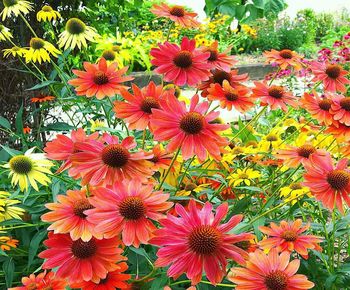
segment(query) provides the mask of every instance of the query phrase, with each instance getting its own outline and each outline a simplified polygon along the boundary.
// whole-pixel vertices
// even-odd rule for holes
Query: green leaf
[[[8,288],[10,288],[12,284],[14,271],[15,267],[14,262],[12,257],[8,257],[3,264],[3,268],[2,266],[5,276],[6,284]]]
[[[18,135],[22,135],[23,133],[23,119],[22,121],[23,113],[23,102],[18,112],[17,113],[15,121],[16,129],[16,131]]]
[[[64,122],[57,122],[48,125],[41,130],[46,131],[69,131],[73,129],[74,129],[74,127]]]
[[[7,129],[11,129],[11,125],[9,121],[5,118],[1,116],[0,117],[0,126],[1,126]]]
[[[9,148],[10,147],[5,146],[0,144],[0,145],[9,155],[14,156],[23,154],[23,153],[17,150]]]
[[[51,80],[47,80],[28,89],[25,90],[37,90],[48,86],[54,84],[60,84],[59,82]]]
[[[150,260],[150,257],[149,256],[143,248],[139,248],[131,247],[129,249],[137,254],[142,256]]]
[[[38,250],[39,246],[41,242],[46,236],[46,230],[42,230],[42,231],[36,233],[33,237],[30,243],[28,254],[28,268],[30,267]]]

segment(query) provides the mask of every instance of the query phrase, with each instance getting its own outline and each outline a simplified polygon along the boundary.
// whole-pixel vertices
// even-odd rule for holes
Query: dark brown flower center
[[[192,54],[190,51],[184,50],[183,51],[179,51],[175,57],[174,57],[173,62],[177,67],[184,68],[182,69],[188,68],[192,65],[193,61],[192,60]]]
[[[146,209],[144,204],[142,200],[138,197],[137,197],[129,196],[131,197],[127,197],[120,203],[119,207],[119,211],[122,216],[127,219],[132,220],[137,220],[144,216],[146,212]]]
[[[152,108],[154,108],[159,109],[160,107],[157,99],[153,97],[147,97],[143,99],[141,103],[141,110],[146,113],[149,114],[153,113],[152,112]]]
[[[100,71],[96,72],[93,78],[94,83],[98,85],[103,85],[108,83],[109,82],[109,78],[108,77],[104,72]]]
[[[10,165],[10,169],[16,173],[22,175],[28,174],[33,168],[33,164],[31,160],[26,156],[22,155],[18,155],[10,159],[9,164]]]
[[[174,6],[169,10],[171,11],[169,11],[171,15],[179,17],[183,17],[185,15],[185,11],[183,7],[181,6]]]
[[[38,38],[35,37],[30,40],[30,47],[34,49],[34,50],[38,50],[44,47],[45,46],[45,42],[42,39]]]
[[[293,58],[293,54],[291,50],[287,49],[284,49],[280,51],[279,54],[282,58],[287,59],[291,59]]]
[[[72,18],[68,20],[66,24],[66,29],[70,34],[77,35],[82,33],[85,31],[86,27],[84,23],[84,22],[77,18]]]
[[[332,101],[328,99],[324,98],[325,99],[320,100],[318,104],[320,109],[324,110],[325,111],[329,111],[329,110],[331,107]]]
[[[204,126],[204,117],[200,114],[196,112],[189,112],[182,117],[180,121],[180,128],[187,134],[196,134],[200,133]]]
[[[222,85],[224,80],[227,80],[229,83],[231,80],[231,74],[227,72],[220,70],[216,70],[213,74],[213,79],[214,83],[218,83],[218,84]]]
[[[42,8],[42,11],[47,12],[52,12],[53,11],[52,7],[48,5],[44,5]]]
[[[279,86],[271,86],[268,90],[268,94],[272,97],[276,99],[279,99],[283,98],[284,94],[284,90],[283,87]]]
[[[265,278],[265,282],[264,280],[267,289],[270,290],[286,290],[288,286],[288,278],[287,274],[279,270],[278,270],[270,272]]]
[[[280,236],[284,239],[289,242],[293,242],[296,241],[296,240],[298,236],[296,232],[291,230],[288,230],[286,231]]]
[[[105,164],[109,166],[114,168],[118,168],[122,167],[127,164],[130,154],[126,148],[119,144],[110,144],[105,147],[102,152],[102,159]]]
[[[116,53],[112,50],[105,50],[102,55],[102,57],[106,59],[108,61],[114,61],[116,56]]]
[[[329,78],[333,79],[337,79],[340,75],[341,71],[341,67],[340,66],[335,64],[330,64],[332,65],[328,65],[325,72],[328,76]]]
[[[94,256],[97,250],[97,245],[93,237],[90,241],[86,242],[85,242],[80,239],[75,241],[74,240],[71,246],[71,250],[74,256],[78,258],[79,259],[86,259],[91,257]]]
[[[298,190],[303,188],[301,184],[299,183],[293,183],[288,187],[293,190]]]
[[[209,55],[208,61],[214,61],[218,60],[219,54],[217,50],[210,50],[207,52],[210,52],[210,57]]]
[[[234,245],[244,250],[248,250],[250,248],[251,244],[251,242],[249,241],[241,241],[234,244]]]
[[[233,93],[226,93],[225,96],[228,101],[235,101],[239,99],[237,98],[239,98],[237,94]]]
[[[73,207],[73,211],[75,215],[81,218],[85,219],[87,217],[85,213],[84,215],[84,211],[89,209],[93,209],[94,207],[89,203],[87,199],[84,199],[76,201]]]
[[[277,136],[273,134],[270,134],[266,136],[266,140],[269,142],[271,142],[278,141],[278,137]]]
[[[187,191],[194,191],[192,190],[196,189],[197,185],[194,183],[188,183],[187,185],[186,183],[184,190]]]
[[[334,190],[341,190],[348,186],[350,179],[350,175],[347,171],[343,170],[333,170],[327,174],[327,181]]]
[[[298,155],[305,158],[309,158],[310,155],[316,152],[316,150],[314,146],[307,144],[305,145],[304,145],[298,148],[297,151]]]
[[[350,111],[350,98],[344,97],[346,98],[341,99],[340,101],[340,105],[344,110],[349,111]]]
[[[213,227],[209,225],[202,225],[193,229],[189,236],[188,241],[190,249],[194,252],[198,254],[205,255],[209,255],[215,253],[218,248],[219,248],[221,240],[221,235],[219,231]]]
[[[148,160],[152,162],[154,163],[157,163],[159,160],[160,159],[159,156],[154,155],[151,159]]]
[[[10,7],[17,4],[18,2],[18,0],[3,0],[3,3],[5,7]]]

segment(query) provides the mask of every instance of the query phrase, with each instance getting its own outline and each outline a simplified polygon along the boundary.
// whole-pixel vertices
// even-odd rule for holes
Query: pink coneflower
[[[151,63],[156,66],[155,73],[164,74],[164,80],[175,84],[181,86],[185,85],[194,86],[201,82],[209,79],[210,74],[209,70],[211,66],[207,61],[210,55],[210,52],[202,52],[202,50],[196,47],[195,40],[189,40],[186,36],[182,40],[180,48],[177,44],[170,43],[166,41],[164,44],[159,44],[159,48],[152,48],[150,53],[153,57]]]
[[[326,62],[322,63],[314,61],[310,67],[314,76],[313,80],[314,82],[318,81],[322,81],[324,86],[325,91],[335,92],[337,91],[342,92],[346,92],[345,84],[350,84],[350,80],[345,77],[348,73],[341,65],[328,63]]]
[[[325,133],[327,133],[331,134],[340,142],[346,142],[350,141],[350,126],[348,126],[346,125],[335,121],[333,125],[329,126],[325,131]]]
[[[212,84],[208,91],[208,97],[207,95],[208,100],[212,101],[216,100],[220,102],[221,108],[225,108],[229,111],[231,111],[233,106],[237,111],[242,113],[246,112],[254,106],[254,101],[255,99],[251,97],[250,93],[250,89],[244,86],[240,86],[232,87],[227,80],[224,80],[222,87],[218,84]]]
[[[82,178],[82,185],[90,184],[91,185],[110,185],[117,181],[128,179],[130,180],[137,177],[144,181],[154,173],[151,168],[152,163],[146,159],[152,159],[153,154],[142,151],[132,152],[130,150],[135,148],[137,144],[132,136],[128,137],[119,142],[119,137],[104,133],[100,141],[90,140],[86,142],[76,144],[76,149],[79,151],[71,156],[72,166],[70,172],[74,177],[79,173]]]
[[[94,208],[90,202],[90,198],[87,198],[86,194],[86,190],[68,190],[66,195],[57,195],[58,203],[49,203],[44,206],[52,211],[41,215],[41,219],[46,222],[52,222],[48,229],[49,230],[54,230],[54,233],[63,233],[61,234],[69,233],[71,237],[74,241],[81,238],[85,242],[90,240],[94,236],[98,238],[102,238],[102,235],[96,233],[94,229],[94,225],[87,220],[85,212],[83,211]]]
[[[261,99],[261,105],[264,106],[269,105],[272,110],[281,109],[286,112],[288,111],[287,105],[291,105],[293,107],[297,107],[297,98],[290,93],[291,92],[286,91],[284,87],[275,85],[269,86],[264,83],[260,82],[254,82],[255,88],[252,89],[254,97]]]
[[[205,102],[198,104],[199,99],[198,94],[192,97],[189,110],[186,109],[185,103],[178,100],[171,94],[168,98],[160,101],[161,109],[152,109],[153,114],[151,120],[151,124],[154,129],[154,139],[158,141],[164,141],[171,140],[167,147],[168,151],[172,152],[179,148],[182,150],[182,155],[185,160],[195,155],[202,161],[206,159],[208,154],[217,160],[221,159],[220,153],[229,142],[217,133],[227,129],[230,125],[216,124],[209,123],[219,117],[219,112],[211,112],[207,114],[209,107],[209,103]]]
[[[333,99],[333,103],[332,103],[330,112],[333,116],[334,120],[338,121],[341,123],[347,125],[345,126],[350,126],[350,97],[346,97],[337,95]]]
[[[343,204],[343,199],[350,207],[350,171],[348,167],[348,159],[341,159],[335,167],[334,166],[330,153],[325,156],[314,155],[310,156],[310,163],[304,165],[306,170],[304,177],[305,181],[303,185],[308,187],[317,200],[321,201],[325,207],[331,210],[336,206],[342,214],[344,213]]]
[[[211,45],[207,47],[203,47],[202,50],[204,52],[209,52],[210,54],[209,59],[208,57],[208,62],[211,66],[211,69],[217,69],[229,72],[230,70],[237,61],[236,60],[235,61],[234,56],[227,55],[230,50],[230,48],[229,48],[223,52],[219,52],[218,47],[218,41],[214,41]]]
[[[71,131],[71,136],[69,137],[65,135],[58,134],[54,140],[46,143],[46,147],[44,149],[48,158],[53,160],[64,161],[62,165],[58,170],[59,173],[71,167],[71,162],[69,158],[73,154],[77,152],[75,145],[78,142],[85,142],[91,140],[96,140],[98,137],[98,131],[90,135],[86,135],[85,131],[81,128]]]
[[[273,248],[267,255],[263,252],[259,250],[249,254],[249,258],[245,268],[236,267],[231,269],[231,271],[228,276],[228,279],[237,285],[235,289],[238,290],[298,290],[310,289],[314,287],[314,283],[308,281],[307,277],[296,273],[300,265],[300,260],[296,259],[290,262],[290,253],[286,252],[279,254],[277,250]]]
[[[302,226],[302,219],[298,219],[292,222],[281,221],[279,227],[274,223],[270,223],[270,227],[260,226],[259,229],[264,234],[268,235],[268,238],[263,240],[259,242],[259,246],[260,246],[265,250],[269,250],[276,248],[280,252],[286,251],[291,252],[295,251],[299,254],[305,259],[309,258],[308,257],[308,249],[313,249],[321,252],[322,248],[318,245],[323,240],[316,236],[312,235],[308,235],[302,234],[311,227],[308,225]]]
[[[156,221],[165,217],[162,213],[170,208],[174,203],[168,202],[169,194],[164,194],[160,191],[152,191],[153,185],[144,185],[139,180],[125,181],[121,183],[114,183],[110,189],[99,187],[92,189],[93,196],[90,201],[95,208],[85,212],[88,216],[88,222],[95,224],[95,231],[108,238],[122,235],[123,243],[128,246],[132,245],[138,248],[140,244],[147,244],[156,228],[152,222],[152,219]]]
[[[314,118],[320,122],[321,124],[323,123],[328,126],[332,125],[334,123],[333,116],[330,112],[332,104],[333,104],[332,96],[328,94],[322,94],[320,97],[316,91],[311,92],[313,93],[309,93],[305,92],[303,97],[300,99],[301,105],[301,107],[308,111],[312,116]]]
[[[98,64],[92,64],[88,62],[84,62],[85,71],[73,70],[73,72],[78,78],[70,80],[68,83],[76,87],[75,89],[78,96],[82,96],[91,97],[96,96],[97,99],[102,99],[107,96],[112,97],[120,92],[121,88],[127,89],[127,87],[121,84],[127,81],[133,80],[133,77],[123,75],[128,71],[128,67],[125,67],[117,71],[118,63],[113,63],[108,65],[106,60],[103,58],[101,58]]]
[[[270,51],[266,51],[262,54],[267,58],[267,62],[277,64],[280,68],[281,70],[285,70],[289,67],[293,67],[296,70],[300,70],[302,67],[301,56],[299,55],[294,51],[288,49],[284,49],[280,51],[278,51],[273,49]]]
[[[192,280],[193,285],[199,283],[202,277],[203,268],[209,281],[214,285],[220,282],[226,274],[227,259],[232,259],[240,264],[244,264],[248,253],[233,244],[251,239],[252,235],[247,233],[235,234],[229,234],[228,232],[238,225],[244,216],[235,214],[227,223],[219,225],[225,217],[228,211],[228,207],[227,203],[221,204],[216,210],[216,215],[212,213],[212,205],[208,202],[204,205],[202,209],[198,209],[194,200],[191,200],[188,207],[188,212],[181,204],[176,204],[175,209],[178,216],[168,214],[167,218],[160,221],[163,228],[159,229],[155,232],[156,237],[149,242],[161,247],[157,253],[158,258],[155,264],[159,267],[163,267],[171,265],[167,273],[171,277],[177,279],[182,273],[186,273],[187,277]]]

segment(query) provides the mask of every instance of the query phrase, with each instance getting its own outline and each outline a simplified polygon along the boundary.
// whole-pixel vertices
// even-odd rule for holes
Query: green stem
[[[26,25],[30,30],[34,36],[38,38],[37,34],[35,32],[29,23],[22,14],[23,13],[19,13],[19,15],[25,23]]]
[[[186,168],[185,169],[185,170],[180,179],[177,186],[177,190],[179,189],[183,181],[184,177],[185,177],[188,170],[195,157],[195,155],[194,155],[189,162]]]
[[[172,167],[178,156],[180,152],[181,146],[180,146],[176,152],[166,172],[161,182],[158,187],[158,189],[161,189],[162,185],[164,184],[165,180],[167,177]]]

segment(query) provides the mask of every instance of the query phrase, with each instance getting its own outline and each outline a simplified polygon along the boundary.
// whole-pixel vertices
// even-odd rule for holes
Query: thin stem
[[[172,167],[178,156],[180,152],[181,146],[180,146],[176,152],[166,172],[160,184],[159,185],[158,189],[160,189],[164,183]]]
[[[39,37],[37,35],[29,23],[22,14],[23,13],[19,13],[19,15],[25,23],[26,25],[30,30],[35,37]]]

